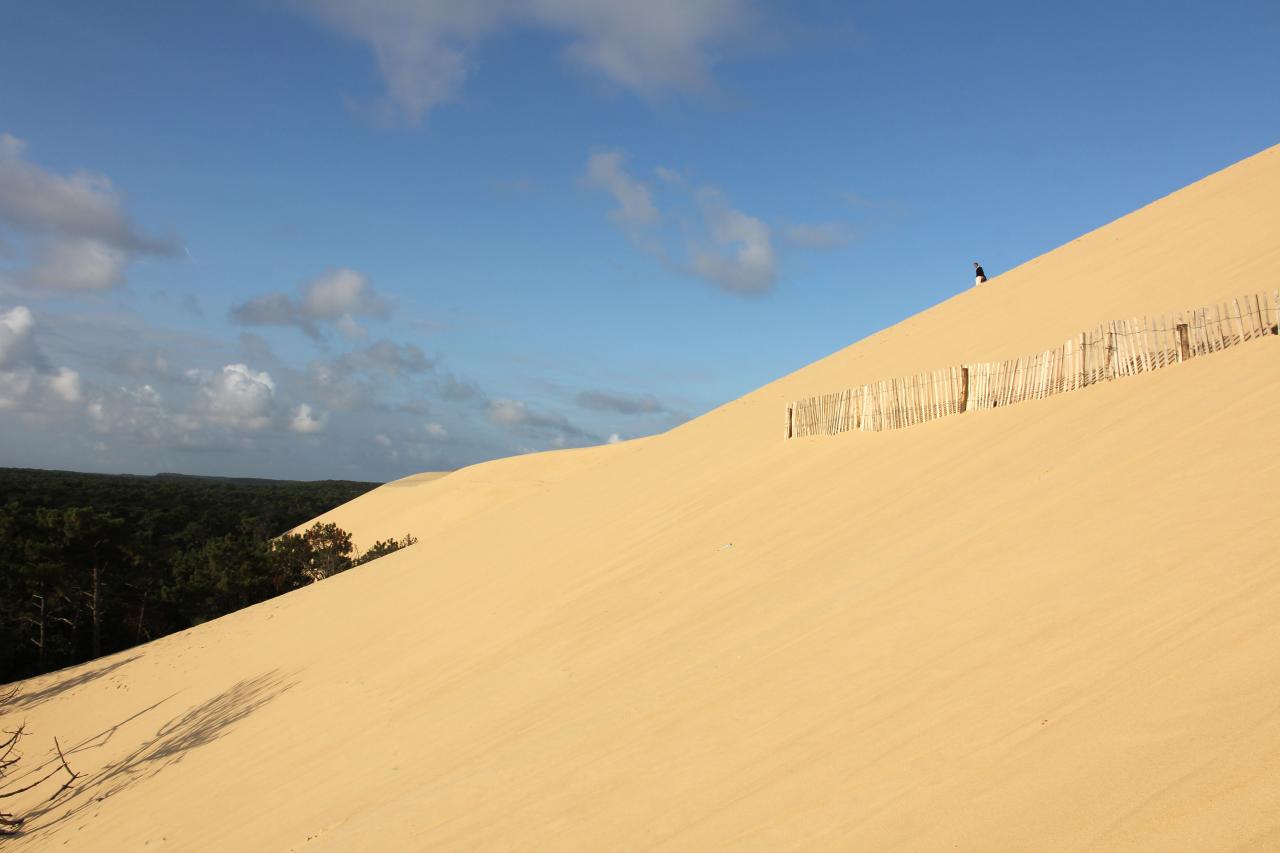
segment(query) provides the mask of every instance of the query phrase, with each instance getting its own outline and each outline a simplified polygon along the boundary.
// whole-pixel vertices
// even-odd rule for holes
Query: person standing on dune
[[[975,286],[983,283],[987,281],[983,268],[978,262],[973,262],[975,273]]]

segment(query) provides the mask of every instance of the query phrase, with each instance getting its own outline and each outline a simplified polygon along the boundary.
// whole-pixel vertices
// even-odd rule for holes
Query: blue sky
[[[642,4],[598,1],[270,0],[214,3],[51,2],[0,4],[0,465],[96,470],[382,480],[516,453],[624,439],[667,429],[970,286],[971,260],[999,273],[1280,140],[1280,9],[1272,2],[1023,4],[866,3],[691,0]]]

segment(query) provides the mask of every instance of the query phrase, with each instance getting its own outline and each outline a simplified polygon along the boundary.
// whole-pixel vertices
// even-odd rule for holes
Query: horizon
[[[0,466],[101,473],[380,482],[517,454],[641,437],[669,429],[970,287],[975,259],[997,287],[1002,273],[1280,141],[1271,82],[1280,77],[1280,11],[1260,1],[1149,14],[1141,5],[1092,5],[1066,14],[997,3],[961,11],[700,0],[636,13],[624,4],[441,7],[245,0],[212,9],[76,2],[7,9],[0,46],[0,190]]]

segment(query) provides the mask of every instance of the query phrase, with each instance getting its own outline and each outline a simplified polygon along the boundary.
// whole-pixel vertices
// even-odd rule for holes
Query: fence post
[[[787,405],[787,418],[785,435],[785,439],[790,439],[793,437],[794,429],[794,405]]]
[[[1114,328],[1109,328],[1105,334],[1105,349],[1104,378],[1109,380],[1113,378],[1113,372],[1112,365],[1114,349]]]
[[[1180,323],[1176,325],[1176,331],[1179,350],[1179,361],[1185,361],[1191,357],[1188,333],[1188,324],[1184,323]]]
[[[1088,333],[1082,332],[1079,336],[1079,340],[1078,347],[1079,351],[1078,362],[1080,368],[1071,390],[1083,388],[1088,384],[1087,373],[1089,364],[1088,359]]]
[[[958,412],[962,413],[967,410],[967,406],[969,391],[969,368],[963,365],[960,369],[960,386]]]

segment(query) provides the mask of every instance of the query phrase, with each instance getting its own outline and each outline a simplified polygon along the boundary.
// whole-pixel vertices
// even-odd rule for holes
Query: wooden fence
[[[1228,302],[1174,314],[1108,322],[1068,340],[1061,346],[1030,356],[999,362],[967,364],[869,384],[787,404],[786,438],[852,431],[878,431],[901,428],[972,410],[988,409],[1079,389],[1095,383],[1146,372],[1219,351],[1256,338],[1276,335],[1280,316],[1280,289],[1274,292],[1249,295]]]

